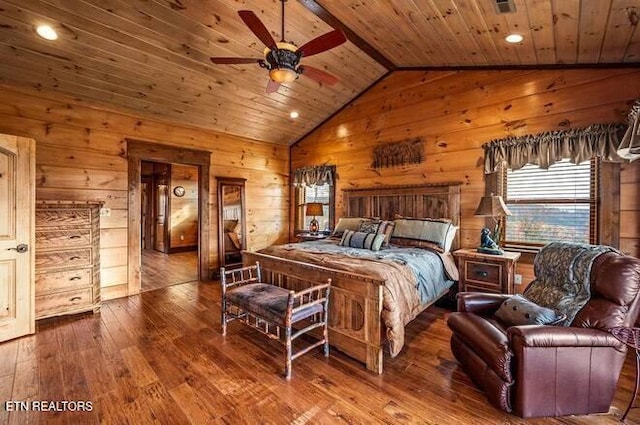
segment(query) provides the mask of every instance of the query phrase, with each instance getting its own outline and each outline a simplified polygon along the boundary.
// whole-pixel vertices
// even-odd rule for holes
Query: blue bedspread
[[[389,261],[408,266],[415,277],[416,287],[419,293],[421,302],[425,303],[435,300],[447,288],[451,287],[455,281],[450,279],[445,270],[442,258],[435,252],[426,249],[418,248],[392,246],[378,251],[372,251],[364,249],[340,246],[336,240],[326,239],[325,240],[296,243],[283,246],[293,249],[328,254],[341,254],[356,258],[375,260]]]

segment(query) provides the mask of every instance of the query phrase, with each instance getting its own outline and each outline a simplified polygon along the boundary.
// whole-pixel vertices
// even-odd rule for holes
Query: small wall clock
[[[182,186],[176,186],[173,190],[174,195],[177,197],[182,197],[184,196],[186,192],[184,187]]]

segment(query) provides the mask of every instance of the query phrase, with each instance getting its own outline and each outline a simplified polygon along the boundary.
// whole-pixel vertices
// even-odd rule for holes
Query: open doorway
[[[142,268],[141,291],[147,291],[185,282],[198,281],[198,167],[182,164],[175,164],[147,161],[141,161],[141,254]]]
[[[161,257],[161,261],[156,262],[157,275],[164,285],[197,279],[201,281],[210,279],[209,266],[209,186],[210,152],[175,147],[159,144],[127,139],[128,175],[128,285],[129,296],[142,291],[142,281],[145,275],[143,268],[143,253],[149,253]],[[184,254],[196,262],[194,279],[190,276],[186,277],[170,278],[170,274],[181,268],[185,260],[177,258]],[[177,213],[183,213],[182,207],[190,197],[190,208],[196,210],[197,222],[172,217],[171,204],[178,206]],[[152,171],[143,178],[143,163],[159,163],[152,166]],[[147,217],[155,207],[163,211],[164,217]],[[198,228],[195,237],[187,233],[186,227]],[[187,183],[185,175],[196,175],[196,181]],[[181,171],[171,179],[171,168]],[[166,173],[166,178],[157,177],[154,181],[153,174],[161,175]],[[146,275],[150,276],[150,271],[145,264]],[[144,290],[151,289],[146,283]],[[143,217],[143,208],[148,211]],[[145,171],[149,169],[150,165],[145,165]],[[176,264],[171,263],[173,259],[177,259]],[[198,252],[192,251],[195,245]]]

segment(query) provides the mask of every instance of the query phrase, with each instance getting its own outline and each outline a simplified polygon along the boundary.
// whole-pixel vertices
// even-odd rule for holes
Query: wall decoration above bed
[[[421,163],[425,160],[424,153],[424,144],[422,138],[418,138],[403,140],[403,141],[387,143],[382,145],[376,146],[373,151],[373,155],[372,168],[376,169],[380,168],[400,166],[411,164]]]

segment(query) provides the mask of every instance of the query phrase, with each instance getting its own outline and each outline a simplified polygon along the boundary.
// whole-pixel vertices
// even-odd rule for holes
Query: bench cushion
[[[246,284],[226,292],[226,300],[230,303],[276,324],[284,326],[287,304],[290,290],[285,289],[274,285],[263,283]],[[296,322],[317,313],[321,313],[323,308],[321,304],[313,304],[296,312],[292,317],[292,323]],[[300,304],[298,299],[293,306],[295,307]]]

